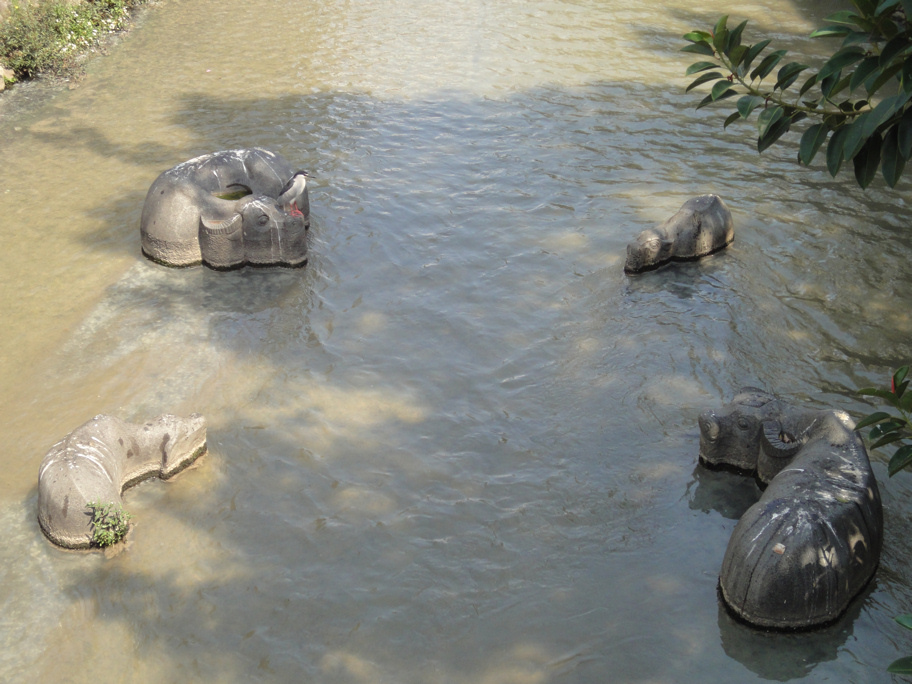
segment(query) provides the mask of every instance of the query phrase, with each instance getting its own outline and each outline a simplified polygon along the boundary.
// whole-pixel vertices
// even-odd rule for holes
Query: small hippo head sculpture
[[[722,467],[745,473],[755,473],[760,482],[766,484],[795,457],[807,437],[799,426],[806,413],[790,407],[763,390],[752,387],[744,387],[729,405],[718,411],[707,411],[698,416],[700,430],[700,461],[710,467]]]
[[[730,211],[722,199],[716,195],[708,194],[690,199],[671,217],[660,225],[643,231],[628,245],[624,271],[629,274],[655,269],[670,261],[682,261],[698,259],[724,248],[734,240],[733,218]]]
[[[258,265],[280,265],[293,266],[299,264],[286,261],[291,255],[304,255],[307,251],[307,234],[303,215],[288,213],[276,204],[275,198],[261,195],[244,197],[236,202],[228,216],[221,215],[216,211],[200,216],[199,239],[203,262],[216,269],[233,269],[245,264]]]

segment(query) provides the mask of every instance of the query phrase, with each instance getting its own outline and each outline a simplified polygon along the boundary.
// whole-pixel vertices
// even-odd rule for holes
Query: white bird
[[[296,202],[297,198],[301,195],[306,187],[306,182],[309,175],[307,172],[299,170],[292,176],[282,188],[277,198],[277,203],[287,211],[290,206],[290,213],[294,216],[303,216],[302,212],[298,208]]]

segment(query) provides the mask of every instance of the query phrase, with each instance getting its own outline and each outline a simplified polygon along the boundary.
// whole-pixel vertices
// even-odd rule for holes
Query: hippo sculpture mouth
[[[246,265],[300,267],[307,263],[307,231],[309,227],[309,196],[306,183],[292,184],[289,180],[307,175],[294,170],[280,155],[261,148],[252,148],[217,152],[189,160],[162,173],[150,187],[144,204],[140,226],[142,251],[151,260],[169,266],[184,267],[202,263],[217,270],[235,269]],[[287,202],[278,202],[281,195]]]
[[[728,406],[699,415],[701,464],[712,468],[723,467],[754,474],[764,490],[759,500],[746,511],[737,524],[728,543],[720,572],[719,589],[724,603],[734,615],[752,625],[770,629],[793,630],[815,628],[836,621],[872,578],[879,562],[883,540],[882,502],[864,445],[846,412],[797,409],[756,388],[743,388]]]

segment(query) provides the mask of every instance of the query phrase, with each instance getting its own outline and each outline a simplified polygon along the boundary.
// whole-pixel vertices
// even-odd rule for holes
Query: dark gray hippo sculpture
[[[41,529],[51,542],[66,548],[88,548],[92,541],[91,512],[87,507],[88,502],[114,503],[122,507],[121,495],[124,490],[149,477],[169,479],[190,465],[206,451],[206,422],[200,414],[193,414],[187,419],[165,414],[144,425],[130,424],[110,415],[99,415],[82,425],[53,446],[44,457],[39,470],[38,501],[38,518]]]
[[[839,411],[805,410],[792,407],[757,388],[743,388],[732,402],[719,411],[700,414],[700,462],[710,467],[727,467],[754,474],[765,491],[740,519],[728,543],[718,582],[722,598],[734,614],[754,626],[777,629],[807,629],[835,621],[871,579],[879,562],[883,537],[883,522],[880,495],[864,444],[847,413]]]
[[[217,152],[189,160],[162,173],[151,186],[146,196],[141,219],[141,240],[143,254],[162,265],[183,267],[203,263],[215,269],[233,269],[246,265],[295,267],[305,265],[307,260],[307,230],[309,226],[309,195],[305,184],[300,194],[285,206],[277,205],[277,198],[295,172],[280,155],[264,149],[253,148]]]
[[[732,214],[721,198],[716,195],[709,194],[696,197],[687,201],[678,212],[657,227],[645,230],[632,242],[628,244],[624,272],[637,273],[654,269],[670,261],[694,260],[724,248],[733,241],[734,235]]]

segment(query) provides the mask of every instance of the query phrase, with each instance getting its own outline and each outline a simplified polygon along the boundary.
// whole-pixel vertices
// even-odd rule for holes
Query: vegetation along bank
[[[106,37],[128,27],[134,10],[146,0],[0,0],[0,89],[18,81],[34,78],[39,75],[65,77],[76,73],[80,62],[87,54],[97,48]]]

